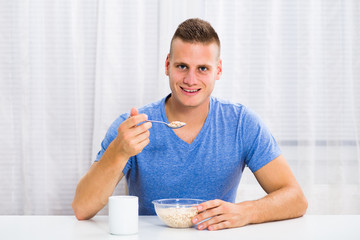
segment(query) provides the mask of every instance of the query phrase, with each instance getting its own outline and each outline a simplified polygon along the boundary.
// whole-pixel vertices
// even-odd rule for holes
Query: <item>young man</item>
[[[95,161],[87,173],[79,182],[73,203],[74,212],[78,219],[89,219],[107,204],[108,197],[112,194],[119,181],[125,176],[129,187],[129,194],[139,196],[139,210],[142,215],[156,214],[150,201],[165,198],[195,198],[208,200],[198,206],[199,214],[193,218],[194,224],[209,219],[198,225],[198,229],[215,230],[243,226],[249,224],[298,217],[303,215],[307,208],[307,202],[299,185],[293,175],[276,142],[262,121],[251,111],[240,104],[234,104],[211,96],[216,80],[219,80],[222,73],[222,62],[220,58],[220,42],[217,34],[208,22],[198,19],[189,19],[179,25],[171,41],[170,52],[165,61],[165,71],[169,78],[171,94],[159,101],[145,106],[139,110],[132,108],[130,114],[123,114],[111,125],[102,143],[102,147]],[[260,200],[234,203],[239,182],[245,165],[249,167],[262,187],[269,194]],[[161,120],[167,122],[177,121],[186,122],[186,127],[173,130],[161,124],[145,122],[146,119]]]

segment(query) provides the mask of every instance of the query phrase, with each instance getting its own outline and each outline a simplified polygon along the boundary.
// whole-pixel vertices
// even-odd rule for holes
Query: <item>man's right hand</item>
[[[131,109],[130,117],[123,122],[119,127],[117,136],[114,142],[116,148],[120,154],[127,158],[129,158],[141,152],[146,145],[150,142],[149,138],[150,134],[149,130],[152,126],[151,122],[141,123],[148,119],[148,116],[145,114],[139,114],[136,108]]]
[[[149,130],[152,125],[150,122],[141,123],[147,120],[147,115],[138,113],[137,109],[133,108],[131,110],[131,117],[125,120],[119,127],[117,137],[112,141],[99,161],[93,163],[86,175],[79,181],[72,206],[77,219],[81,220],[91,218],[101,209],[107,204],[108,198],[113,192],[116,186],[123,176],[122,172],[129,158],[141,152],[145,146],[149,143]]]

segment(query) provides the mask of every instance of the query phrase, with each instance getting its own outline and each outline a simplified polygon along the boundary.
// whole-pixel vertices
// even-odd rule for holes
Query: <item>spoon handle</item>
[[[160,123],[166,124],[168,123],[160,121],[152,120],[146,120],[147,122],[151,122]]]

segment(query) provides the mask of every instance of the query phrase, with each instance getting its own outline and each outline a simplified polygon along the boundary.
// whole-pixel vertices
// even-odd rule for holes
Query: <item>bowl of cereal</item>
[[[154,205],[157,216],[164,222],[167,226],[175,228],[188,228],[193,226],[192,219],[198,212],[196,206],[205,201],[205,200],[196,199],[182,198],[172,198],[170,199],[162,199],[151,201]]]

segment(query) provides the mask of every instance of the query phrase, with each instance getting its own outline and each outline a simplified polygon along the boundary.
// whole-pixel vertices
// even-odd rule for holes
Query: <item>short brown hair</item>
[[[186,20],[179,25],[172,38],[170,48],[170,56],[172,52],[172,44],[174,40],[174,39],[178,38],[185,42],[209,44],[214,42],[218,45],[219,49],[219,54],[220,52],[220,41],[218,35],[214,29],[209,22],[203,20],[198,18],[193,18]]]

